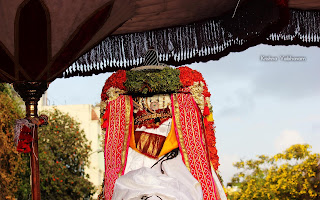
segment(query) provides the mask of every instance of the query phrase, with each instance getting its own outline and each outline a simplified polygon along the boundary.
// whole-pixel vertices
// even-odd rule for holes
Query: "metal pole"
[[[41,199],[40,190],[40,176],[39,163],[38,144],[38,128],[36,125],[32,131],[33,136],[33,140],[30,155],[31,174],[32,194],[32,199],[35,200],[39,200]],[[27,118],[34,117],[38,117],[37,109],[38,99],[34,100],[36,101],[27,101],[25,102],[26,106],[26,116]]]
[[[46,82],[18,82],[13,84],[15,89],[23,99],[25,101],[26,109],[26,118],[39,117],[37,112],[38,108],[38,102],[43,93],[46,91],[48,86]],[[32,200],[41,200],[40,191],[40,174],[39,165],[38,142],[38,129],[36,125],[32,131],[33,139],[30,155],[31,175],[32,196]]]

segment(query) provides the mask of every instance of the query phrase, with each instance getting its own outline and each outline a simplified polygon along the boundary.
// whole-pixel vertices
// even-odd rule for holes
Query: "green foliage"
[[[9,85],[4,83],[0,83],[0,92],[4,94],[10,95],[11,93],[10,86]]]
[[[12,98],[12,88],[7,84],[0,84],[0,198],[7,199],[14,199],[14,194],[17,190],[17,186],[20,181],[20,179],[16,177],[17,173],[25,169],[20,167],[25,164],[22,159],[20,154],[16,150],[16,148],[13,140],[14,136],[14,132],[13,129],[15,124],[15,120],[21,118],[23,115],[19,107],[19,101]]]
[[[179,90],[181,86],[179,75],[180,75],[180,71],[172,68],[167,67],[162,70],[153,70],[131,71],[127,71],[126,76],[127,80],[124,84],[127,89],[129,93],[139,94],[160,93],[164,93],[175,92]]]
[[[13,88],[11,85],[4,83],[0,83],[0,93],[8,95],[8,96],[11,100],[11,102],[14,108],[15,112],[20,113],[18,114],[22,117],[25,115],[24,104],[23,100],[22,100],[18,94]]]
[[[69,116],[56,109],[45,113],[49,118],[49,125],[39,128],[39,149],[41,198],[47,200],[72,200],[88,198],[94,193],[94,187],[92,183],[88,181],[88,175],[83,171],[89,164],[88,160],[91,149],[90,145],[85,137],[84,131],[79,129],[79,123]],[[25,179],[19,194],[19,199],[26,199],[30,191],[27,191],[30,186],[27,177],[31,174],[24,174]]]
[[[231,200],[257,199],[262,200],[268,199],[283,200],[289,200],[320,199],[320,154],[313,154],[308,150],[312,147],[308,145],[302,145],[298,144],[292,146],[283,152],[271,157],[261,155],[255,160],[241,161],[233,165],[241,171],[233,176],[232,181],[227,184],[236,190],[228,190],[228,198]]]

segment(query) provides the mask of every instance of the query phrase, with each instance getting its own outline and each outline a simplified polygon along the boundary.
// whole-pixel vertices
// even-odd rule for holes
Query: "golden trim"
[[[191,145],[190,146],[191,139],[193,143],[195,144],[197,143],[193,142],[194,140],[194,130],[190,133],[189,129],[187,128],[185,129],[186,133],[187,134],[185,134],[188,139],[186,142],[188,143],[188,145],[189,149]],[[187,114],[190,113],[190,109],[186,110],[187,108],[187,106],[183,105],[182,107],[183,111],[184,117],[183,116],[185,126],[187,126]],[[199,161],[198,157],[196,156],[199,154],[195,153],[191,153],[193,154],[188,154],[189,157],[193,157],[190,159],[192,163]],[[190,97],[185,94],[180,94],[182,99],[182,103],[188,102],[185,99],[186,96],[187,98]],[[200,180],[199,172],[197,168],[194,175],[195,175],[198,177],[194,177],[198,180]],[[194,152],[199,152],[195,149],[194,149]],[[192,126],[191,124],[191,128],[193,129],[193,124]],[[192,137],[189,139],[189,138],[191,135],[192,133]],[[199,147],[195,146],[195,148],[197,148]],[[192,124],[192,121],[193,120],[188,120],[191,121]]]
[[[172,102],[174,110],[175,124],[175,125],[179,139],[179,142],[181,147],[180,151],[181,150],[183,155],[185,164],[189,171],[191,171],[190,166],[189,159],[187,154],[183,137],[181,125],[180,120],[180,116],[179,105],[177,99],[177,93],[173,94],[172,93],[172,98],[173,102]]]
[[[114,129],[115,134],[113,134],[112,143],[112,149],[116,152],[117,149],[116,146],[118,143],[119,136],[121,132],[121,128],[120,130],[121,124],[120,126],[121,120],[120,122],[121,118],[121,107],[122,109],[121,98],[123,97],[121,97],[116,100],[114,105],[117,110],[115,120],[119,120],[118,121],[117,123],[114,123],[114,127],[117,126],[117,129]],[[118,160],[117,159],[117,153],[114,153],[114,161]]]
[[[109,124],[107,130],[107,138],[105,138],[106,142],[105,140],[105,150],[107,150],[107,146],[112,140],[111,138],[113,134],[111,136],[110,132],[112,131],[110,131],[111,121],[110,114],[113,113],[117,113],[113,111],[115,109],[113,108],[117,109],[116,108],[115,106],[114,108],[114,103],[116,102],[110,102],[109,105],[109,121],[110,119]],[[111,160],[111,155],[113,154],[109,153],[107,156],[106,154],[105,157],[106,160]],[[108,156],[108,159],[106,157]],[[107,165],[106,167],[108,167]],[[111,147],[112,149],[112,146]],[[109,164],[110,166],[110,163]]]
[[[171,118],[173,116],[169,113],[155,113],[153,114],[147,114],[140,117],[136,117],[135,120],[136,121],[141,123],[142,122],[145,120],[153,119],[158,117],[161,118],[167,118],[167,117]]]
[[[150,136],[149,134],[141,133],[140,138],[136,145],[136,148],[141,152],[143,152],[143,149],[150,138],[149,136]],[[150,151],[151,151],[150,146],[149,147],[147,152]],[[151,155],[155,156],[156,155],[151,154]]]
[[[119,177],[123,174],[125,170],[125,166],[126,156],[128,148],[128,143],[130,135],[130,122],[132,123],[133,116],[132,107],[132,102],[131,104],[132,99],[131,96],[127,96],[126,94],[125,99],[125,123],[124,138],[122,146],[121,159],[121,168],[118,175]]]
[[[146,143],[149,142],[149,145],[146,151],[146,154],[150,155],[154,157],[157,157],[157,154],[159,150],[159,148],[162,148],[162,145],[161,147],[159,146],[160,140],[160,138],[156,136],[150,135],[152,134],[144,133],[145,132],[141,133],[139,141],[137,145],[137,148],[139,151],[144,153],[144,150],[146,146]],[[164,137],[163,135],[162,137]]]
[[[199,111],[197,115],[198,121],[197,119],[196,121],[196,125],[200,131],[198,136],[203,140],[203,134],[204,129],[202,129],[201,121],[198,117],[201,117]],[[206,150],[205,150],[203,145],[198,145],[200,146],[197,146],[198,151],[202,151],[205,155],[203,156],[207,156],[207,154]],[[217,198],[216,194],[216,190],[217,188],[213,180],[212,179],[213,194],[215,198]],[[209,181],[206,179],[204,180],[208,191],[209,191],[209,183],[211,186],[211,181],[207,182]],[[205,174],[203,166],[204,164],[205,163],[201,162],[203,164],[199,165],[201,166],[201,172],[203,175]],[[211,168],[210,164],[210,160],[209,163],[207,163],[209,169],[207,169],[211,175],[212,176]],[[194,100],[192,99],[192,103],[194,108],[197,106]],[[191,112],[191,111],[189,111],[189,115],[193,114]],[[193,123],[192,126],[193,128],[195,127]],[[193,129],[193,134],[195,132]],[[197,160],[201,161],[201,159],[199,159]],[[193,136],[193,140],[195,139]],[[197,112],[197,111],[198,110],[194,111]],[[203,143],[204,145],[206,144],[204,143]],[[192,96],[190,97],[193,98]],[[201,141],[203,142],[205,141]],[[207,159],[209,159],[208,157]],[[211,178],[213,179],[213,177]]]
[[[196,137],[195,134],[196,130],[194,129],[199,129],[199,124],[197,119],[194,125],[193,120],[190,120],[190,122],[191,126],[189,126],[193,129],[191,130],[192,132],[192,143],[195,144],[196,144],[195,137]],[[195,153],[194,156],[196,159],[194,159],[194,161],[199,160],[196,162],[201,162],[202,164],[200,157],[201,156],[197,153]],[[192,116],[193,113],[192,113],[189,108],[189,110],[187,111],[185,111],[186,115]],[[198,147],[203,145],[197,145],[195,146],[196,152],[200,152],[202,151],[199,151],[201,147]],[[197,170],[197,175],[201,174],[201,173],[204,174],[202,165],[199,166],[201,166],[201,170],[203,171],[200,172],[201,171]],[[207,182],[205,178],[206,185],[207,187]],[[194,104],[191,105],[194,107]],[[186,121],[185,123],[187,123]],[[188,129],[187,131],[189,131]],[[201,132],[201,129],[200,130]],[[208,187],[207,188],[208,190]]]
[[[195,121],[187,119],[187,116],[192,116],[193,112],[187,109],[187,106],[183,106],[181,108],[181,113],[179,107],[179,103],[177,100],[177,95],[174,95],[173,97],[175,113],[175,117],[181,148],[186,148],[182,146],[188,144],[190,148],[190,143],[196,144],[196,135],[199,139],[203,139],[202,135],[203,135],[201,124],[199,117],[201,117],[197,110],[194,111],[198,113],[195,117],[198,119]],[[195,178],[200,182],[200,177],[206,175],[205,171],[204,164],[209,164],[208,167],[210,168],[210,163],[203,163],[200,158],[201,156],[195,152],[200,152],[207,153],[203,148],[202,144],[198,145],[193,149],[195,153],[190,155],[187,155],[186,158],[190,157],[189,164],[192,162],[194,165],[196,162],[200,162],[199,165],[200,167],[195,169],[194,174]],[[207,195],[213,195],[214,198],[217,198],[216,190],[216,186],[214,180],[210,181],[203,179],[201,185],[202,188],[206,188],[208,192]],[[193,108],[196,109],[197,106],[193,100],[193,97],[186,94],[177,94],[181,95],[182,101],[182,105],[183,105],[187,102],[191,102]],[[181,118],[185,120],[185,124],[190,123],[191,131],[187,128],[185,133],[183,135],[180,123]],[[185,142],[183,136],[187,137]],[[211,192],[210,187],[213,187]],[[191,172],[189,168],[187,169]],[[211,171],[208,172],[211,174]],[[186,153],[185,151],[182,153]]]

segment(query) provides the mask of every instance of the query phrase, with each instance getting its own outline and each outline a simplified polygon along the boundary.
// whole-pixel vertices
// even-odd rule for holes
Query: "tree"
[[[39,128],[39,154],[40,176],[41,198],[47,200],[64,200],[87,199],[94,193],[94,187],[92,183],[88,181],[89,176],[84,172],[84,168],[89,165],[88,157],[91,150],[90,144],[85,137],[84,131],[79,129],[79,123],[69,116],[56,109],[52,111],[48,111],[45,113],[49,118],[49,124]],[[21,189],[18,194],[19,199],[27,199],[30,192],[29,178],[27,179],[30,175],[30,169],[27,173],[23,174],[24,182],[20,187]]]
[[[228,196],[230,200],[237,199],[241,200],[244,199],[256,199],[289,200],[320,199],[320,154],[310,152],[311,147],[307,144],[303,145],[298,144],[292,146],[283,152],[271,157],[263,155],[257,157],[259,158],[255,160],[241,161],[236,163],[233,165],[241,171],[234,175],[231,182],[227,185],[236,188],[233,192],[229,192]]]
[[[20,167],[25,164],[22,159],[20,154],[17,151],[14,142],[14,133],[13,129],[15,124],[15,120],[20,118],[24,115],[19,106],[22,101],[18,99],[13,90],[8,84],[4,84],[0,83],[0,193],[2,198],[7,199],[14,199],[15,193],[17,190],[17,186],[20,180],[16,176],[20,170],[23,171],[24,169]]]

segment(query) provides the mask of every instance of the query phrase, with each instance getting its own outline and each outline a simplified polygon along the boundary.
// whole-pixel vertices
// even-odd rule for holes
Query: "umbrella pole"
[[[40,200],[40,178],[39,163],[38,144],[38,128],[39,127],[35,126],[33,132],[33,140],[30,155],[31,174],[32,194],[32,199],[35,200]],[[38,117],[37,111],[37,107],[38,101],[27,101],[26,103],[25,101],[26,107],[26,116],[27,118],[34,117]]]
[[[16,91],[17,91],[24,101],[26,106],[26,118],[38,117],[38,102],[42,95],[47,89],[47,82],[20,82],[18,83],[14,83],[14,87]],[[39,165],[38,142],[38,129],[36,125],[32,131],[33,139],[30,155],[31,175],[32,196],[32,200],[41,200],[40,193],[40,174]]]

